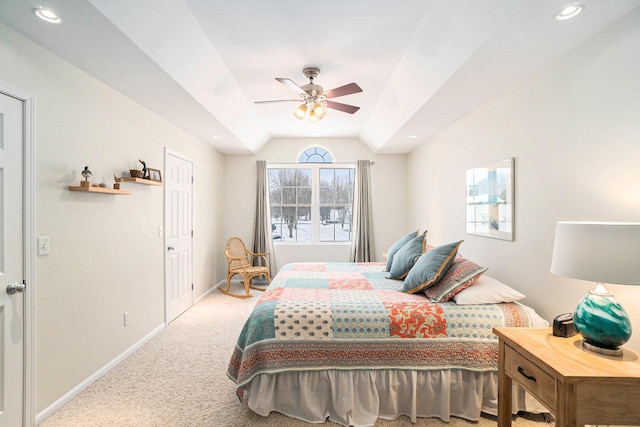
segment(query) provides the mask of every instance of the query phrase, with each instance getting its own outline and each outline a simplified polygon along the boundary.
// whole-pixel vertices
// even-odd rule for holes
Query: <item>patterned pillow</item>
[[[404,279],[419,258],[423,252],[425,237],[424,233],[414,237],[399,250],[396,253],[393,258],[389,278],[394,279]]]
[[[459,241],[437,247],[428,251],[421,256],[409,272],[404,281],[403,287],[403,291],[407,293],[415,293],[428,287],[436,283],[445,275],[457,253],[459,247],[463,241]]]
[[[386,271],[390,271],[391,269],[393,258],[396,252],[398,251],[407,243],[413,238],[417,236],[420,230],[417,230],[408,234],[397,241],[389,248],[387,252],[386,267]]]
[[[456,257],[453,261],[447,273],[436,283],[423,290],[425,294],[432,302],[445,302],[450,300],[458,293],[472,285],[488,268],[482,267],[471,261],[462,257]]]

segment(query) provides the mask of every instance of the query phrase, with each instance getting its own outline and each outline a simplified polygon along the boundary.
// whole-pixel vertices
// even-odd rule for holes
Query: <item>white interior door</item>
[[[0,426],[23,426],[24,364],[24,308],[22,291],[24,291],[23,236],[23,180],[22,176],[23,160],[23,102],[0,92],[0,385]]]
[[[165,158],[165,234],[166,252],[165,261],[166,309],[167,323],[173,320],[193,305],[192,265],[193,217],[193,162],[178,155],[167,151]]]

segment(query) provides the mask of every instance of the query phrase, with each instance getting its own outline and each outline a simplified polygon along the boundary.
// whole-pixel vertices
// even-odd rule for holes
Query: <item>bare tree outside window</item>
[[[269,169],[268,173],[269,177],[272,223],[272,228],[274,239],[290,240],[300,242],[311,242],[311,169],[282,169]]]

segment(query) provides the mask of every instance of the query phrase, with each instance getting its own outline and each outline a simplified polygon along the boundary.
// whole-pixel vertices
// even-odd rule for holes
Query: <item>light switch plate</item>
[[[49,253],[49,237],[47,236],[42,236],[37,238],[37,243],[38,247],[37,252],[38,256],[48,255]]]

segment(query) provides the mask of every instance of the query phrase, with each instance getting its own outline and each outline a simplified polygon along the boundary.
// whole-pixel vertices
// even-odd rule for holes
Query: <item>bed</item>
[[[389,278],[386,263],[297,263],[284,266],[257,302],[239,337],[226,373],[237,384],[236,395],[257,413],[264,416],[274,411],[312,423],[323,422],[327,419],[342,425],[368,426],[374,424],[377,418],[394,419],[406,414],[414,423],[417,417],[437,417],[447,422],[453,416],[475,421],[484,412],[496,415],[497,408],[497,338],[492,332],[493,326],[540,327],[549,324],[529,308],[517,302],[461,305],[454,301],[434,302],[422,292],[410,293],[402,292],[404,281]],[[514,410],[537,412],[543,409],[514,386]],[[464,264],[459,255],[454,261]]]

